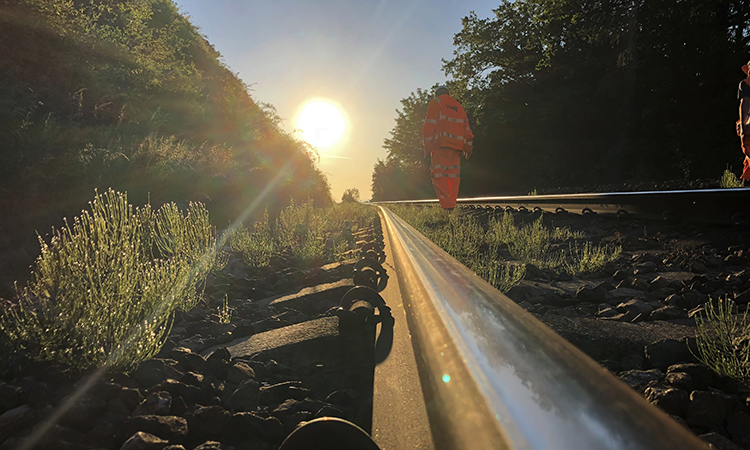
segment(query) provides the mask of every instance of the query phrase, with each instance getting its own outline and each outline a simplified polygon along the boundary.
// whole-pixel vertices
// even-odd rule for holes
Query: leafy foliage
[[[470,216],[463,216],[456,210],[449,212],[440,208],[427,207],[423,208],[397,205],[391,205],[389,208],[449,254],[500,290],[506,292],[519,283],[525,274],[525,267],[507,263],[498,253],[497,248],[485,248],[485,232],[477,220]]]
[[[253,268],[260,268],[268,265],[272,257],[275,253],[275,247],[274,240],[269,227],[269,220],[267,209],[259,221],[254,222],[251,229],[241,224],[231,230],[229,239],[232,250],[239,252],[243,255],[244,262],[249,266]]]
[[[358,189],[356,188],[351,188],[346,190],[345,190],[343,194],[341,199],[342,203],[354,202],[358,202],[360,199],[360,194]]]
[[[435,207],[412,207],[392,205],[393,211],[463,264],[505,293],[524,277],[526,263],[573,275],[592,273],[619,256],[622,247],[597,245],[585,240],[583,233],[573,232],[566,228],[547,229],[540,218],[530,224],[517,226],[511,213],[504,213],[499,217],[490,217],[485,227],[474,217],[461,214],[458,209],[451,212]],[[558,247],[565,243],[569,244],[567,251]]]
[[[54,230],[49,244],[40,238],[41,253],[34,266],[31,282],[17,293],[18,303],[0,314],[0,339],[8,355],[25,352],[39,359],[61,362],[79,370],[105,365],[128,370],[156,353],[169,332],[174,311],[190,309],[198,299],[197,290],[209,272],[221,266],[213,230],[208,220],[208,214],[203,205],[192,203],[184,214],[173,204],[167,204],[154,212],[149,205],[134,209],[129,203],[126,195],[111,190],[94,198],[89,209],[60,230]]]
[[[315,211],[312,204],[308,203],[298,206],[292,201],[290,205],[283,210],[276,223],[276,244],[287,251],[297,260],[303,263],[309,263],[316,259],[322,260],[325,243],[325,219]]]
[[[384,147],[388,153],[385,161],[378,160],[374,169],[372,181],[373,200],[390,200],[408,198],[425,198],[433,195],[432,188],[429,178],[429,164],[426,168],[423,164],[423,143],[421,131],[423,122],[432,96],[431,91],[417,89],[417,91],[401,101],[402,107],[397,111],[396,124],[390,133],[391,137],[384,140]]]
[[[710,368],[720,375],[733,378],[746,384],[750,383],[750,322],[748,322],[747,312],[736,314],[736,307],[733,301],[729,299],[720,299],[716,304],[708,302],[704,311],[696,316],[697,357]]]
[[[348,202],[332,205],[326,208],[314,208],[310,202],[298,205],[292,200],[276,220],[273,228],[269,228],[268,213],[264,214],[261,220],[255,222],[249,227],[241,224],[229,232],[231,249],[242,254],[245,263],[252,269],[259,269],[268,265],[273,257],[287,257],[293,265],[308,267],[318,263],[332,262],[355,256],[355,241],[352,233],[378,217],[374,208],[355,202]]]
[[[743,181],[736,176],[730,169],[726,169],[723,173],[720,179],[720,186],[727,189],[732,188],[736,188],[743,187]]]
[[[309,198],[319,207],[332,203],[329,186],[309,147],[283,132],[273,106],[255,103],[246,85],[220,61],[221,56],[171,0],[8,0],[0,3],[0,157],[0,228],[13,236],[28,234],[28,229],[42,229],[85,206],[93,188],[125,190],[137,203],[177,201],[182,206],[195,199],[207,204],[217,224],[234,220],[275,179],[272,205],[286,205],[291,197],[303,201]]]
[[[585,274],[595,272],[601,268],[607,263],[616,259],[621,253],[621,247],[617,246],[595,245],[591,242],[584,242],[582,246],[579,246],[575,243],[571,243],[569,248],[568,257],[563,263],[564,270],[569,274],[574,275]]]
[[[453,78],[450,91],[466,108],[475,136],[473,157],[462,169],[462,192],[468,195],[497,194],[504,192],[525,193],[529,189],[699,177],[712,178],[726,163],[741,158],[731,126],[736,116],[736,87],[743,74],[738,70],[750,53],[750,0],[714,1],[710,0],[652,1],[612,0],[503,0],[487,19],[473,13],[462,19],[463,29],[454,36],[454,56],[443,63],[446,74]],[[406,173],[375,166],[373,193],[404,182]],[[414,139],[424,117],[399,114],[393,134],[410,133]],[[416,189],[399,193],[399,198],[421,198]],[[411,156],[409,164],[399,161],[400,165],[417,164],[420,156]],[[420,98],[419,91],[405,100]]]

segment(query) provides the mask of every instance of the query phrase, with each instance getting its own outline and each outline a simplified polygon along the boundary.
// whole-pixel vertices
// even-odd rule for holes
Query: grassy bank
[[[47,230],[52,226],[61,227],[60,217],[71,217],[85,208],[94,189],[127,192],[134,204],[174,202],[184,209],[192,201],[201,201],[210,211],[213,224],[220,227],[237,218],[263,192],[270,192],[268,204],[283,207],[293,198],[301,202],[311,198],[317,207],[332,204],[327,178],[316,166],[316,157],[311,148],[285,132],[272,106],[254,101],[247,87],[221,59],[221,55],[171,0],[79,1],[57,0],[6,0],[0,6],[0,150],[0,298],[12,295],[12,286],[3,278],[20,279],[35,256],[34,230]]]
[[[513,214],[506,212],[499,216],[491,216],[486,223],[481,223],[475,217],[463,214],[457,209],[451,212],[435,207],[415,207],[396,205],[389,207],[424,235],[501,291],[506,292],[524,278],[526,264],[532,264],[536,267],[574,276],[595,272],[608,262],[616,258],[621,253],[621,247],[597,245],[587,240],[584,234],[564,228],[546,228],[541,217],[530,224],[517,226]]]
[[[273,257],[281,258],[294,267],[307,267],[336,261],[354,256],[355,243],[352,233],[365,224],[371,223],[377,216],[376,209],[357,203],[346,203],[336,204],[326,208],[315,208],[310,202],[299,205],[292,201],[281,213],[275,222],[269,224],[269,215],[267,210],[260,220],[248,225],[240,225],[231,230],[229,240],[232,250],[241,253],[244,261],[250,269],[256,270],[268,265]]]

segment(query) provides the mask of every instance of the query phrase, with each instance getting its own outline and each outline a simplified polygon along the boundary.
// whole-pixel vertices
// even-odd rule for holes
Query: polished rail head
[[[420,234],[389,210],[380,207],[382,219],[392,244],[392,250],[420,372],[433,436],[437,447],[447,449],[483,449],[487,448],[580,450],[651,449],[706,449],[703,442],[637,394],[596,363]]]
[[[750,188],[736,188],[734,189],[721,189],[596,193],[566,194],[524,196],[504,196],[461,198],[457,200],[457,205],[464,207],[507,207],[523,210],[541,210],[554,213],[559,210],[575,213],[593,212],[620,216],[625,213],[633,217],[653,219],[682,220],[723,224],[734,224],[750,222],[746,206],[750,200]],[[376,202],[378,204],[393,204],[436,205],[438,200],[411,200],[405,201]]]
[[[619,198],[625,198],[637,196],[663,196],[672,197],[690,195],[688,196],[722,195],[730,194],[746,196],[750,195],[750,188],[735,188],[731,189],[708,189],[686,190],[644,191],[632,191],[597,193],[553,194],[548,194],[525,196],[485,196],[460,198],[456,201],[468,203],[477,202],[529,201],[540,200],[596,199]],[[422,199],[420,200],[401,200],[369,202],[375,204],[425,204],[438,203],[438,199]]]

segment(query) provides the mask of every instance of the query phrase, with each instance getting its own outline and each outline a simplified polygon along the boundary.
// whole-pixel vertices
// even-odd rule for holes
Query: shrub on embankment
[[[266,210],[261,219],[247,226],[240,224],[230,231],[229,240],[232,250],[241,254],[244,261],[250,269],[258,269],[268,265],[273,256],[284,258],[293,266],[303,267],[346,259],[352,256],[356,247],[353,235],[362,225],[370,223],[378,217],[375,209],[356,202],[336,204],[324,209],[316,208],[309,202],[299,205],[292,200],[273,223],[269,221],[269,215]]]
[[[695,356],[718,374],[732,378],[750,387],[750,326],[747,309],[740,313],[735,302],[728,298],[721,298],[714,302],[707,302],[702,313],[696,315],[696,343],[697,351]]]
[[[245,267],[258,275],[261,270],[268,270],[271,260],[304,268],[352,257],[356,246],[354,234],[378,217],[374,209],[357,203],[334,205],[324,209],[314,208],[310,202],[297,206],[292,200],[270,228],[267,212],[249,228],[241,224],[226,230],[218,240],[206,207],[192,202],[184,212],[171,202],[155,210],[148,204],[137,209],[131,205],[126,194],[109,190],[103,194],[97,194],[87,210],[59,230],[53,230],[48,241],[39,236],[41,253],[32,268],[30,282],[17,290],[13,301],[0,314],[0,373],[11,367],[20,368],[31,359],[56,362],[76,371],[105,366],[117,370],[128,370],[157,353],[169,335],[176,310],[188,311],[200,301],[205,305],[224,301],[218,315],[227,322],[231,316],[225,291],[215,288],[220,283],[215,276],[211,295],[203,292],[204,280],[211,273],[225,279],[228,271],[219,272],[227,260],[226,245],[245,259]]]
[[[303,201],[309,198],[318,206],[331,204],[330,189],[309,148],[283,131],[271,105],[257,104],[248,93],[248,87],[220,60],[221,56],[171,0],[78,1],[56,0],[8,0],[0,3],[0,114],[0,277],[0,297],[11,294],[10,285],[33,259],[35,246],[33,230],[45,230],[84,208],[94,188],[126,191],[135,204],[175,202],[184,208],[190,201],[202,201],[212,212],[213,224],[223,226],[239,217],[246,207],[272,182],[268,205],[286,205],[291,197]],[[269,212],[276,217],[280,208]]]
[[[191,203],[184,214],[172,202],[154,210],[148,205],[136,209],[128,203],[127,195],[110,191],[95,197],[86,211],[59,230],[54,230],[48,243],[40,238],[41,254],[33,267],[31,281],[17,292],[16,304],[0,313],[0,340],[5,358],[31,358],[61,363],[75,369],[106,366],[118,369],[129,369],[158,352],[169,332],[174,311],[190,309],[200,297],[197,290],[210,271],[220,267],[214,230],[209,221],[208,213],[202,204]]]

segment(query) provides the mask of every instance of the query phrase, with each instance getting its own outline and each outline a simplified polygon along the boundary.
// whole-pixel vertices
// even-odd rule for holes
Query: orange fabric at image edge
[[[750,135],[746,135],[741,142],[743,153],[746,155],[744,159],[743,166],[743,170],[742,174],[740,178],[743,180],[750,180],[750,157],[747,155],[750,155]]]

